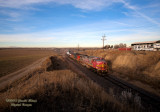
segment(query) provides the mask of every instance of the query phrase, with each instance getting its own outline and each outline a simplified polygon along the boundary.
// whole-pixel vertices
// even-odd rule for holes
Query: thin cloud
[[[15,8],[23,8],[24,6],[28,6],[34,4],[44,3],[52,1],[53,0],[0,0],[0,6],[2,7]]]
[[[9,16],[15,18],[20,16],[21,15],[17,12],[10,11],[6,10],[0,10],[0,12],[1,14]]]
[[[86,18],[86,16],[81,14],[72,14],[71,16],[77,17]]]
[[[81,1],[75,0],[0,0],[0,7],[18,8],[25,8],[35,4],[42,4],[51,3],[66,4],[70,4],[77,8],[83,9],[86,10],[98,10],[103,8],[104,7],[110,6],[112,4],[117,2],[121,2],[121,0],[97,0],[99,1],[95,0],[79,0]]]
[[[33,10],[40,7],[36,7],[36,5],[43,4],[47,4],[51,3],[52,6],[55,3],[60,5],[64,5],[68,4],[80,9],[88,11],[89,10],[90,10],[94,11],[103,9],[103,8],[111,6],[112,4],[121,3],[127,10],[128,11],[124,12],[125,15],[129,14],[127,12],[135,12],[133,13],[139,16],[137,16],[138,20],[133,19],[135,18],[117,19],[117,21],[113,20],[114,21],[106,20],[104,21],[100,20],[96,22],[85,24],[80,25],[79,27],[73,26],[73,28],[63,28],[58,31],[54,30],[53,30],[42,32],[41,31],[33,33],[25,34],[20,34],[4,35],[0,34],[0,41],[1,43],[6,42],[14,43],[15,42],[19,43],[23,42],[28,43],[37,43],[37,45],[41,45],[38,43],[43,43],[43,42],[47,43],[46,46],[49,42],[52,45],[62,46],[67,43],[67,45],[77,45],[80,41],[81,43],[80,44],[84,43],[84,45],[89,46],[95,45],[96,46],[101,45],[101,35],[105,33],[108,37],[106,38],[108,38],[107,42],[116,41],[119,43],[124,41],[129,43],[131,39],[133,42],[135,38],[141,40],[150,40],[159,38],[159,33],[157,34],[154,27],[152,30],[150,26],[149,30],[147,26],[146,28],[146,21],[144,21],[144,19],[159,26],[160,26],[160,23],[156,21],[152,18],[142,13],[140,8],[136,6],[134,6],[124,0],[90,0],[80,0],[82,1],[74,0],[0,0],[0,5],[1,9],[6,10],[4,12],[1,10],[0,14],[5,14],[12,18],[7,19],[10,20],[16,20],[16,18],[20,18],[21,14],[26,15],[24,10]],[[12,27],[8,30],[14,31],[18,31],[22,33],[23,31],[24,30],[28,32],[32,30],[32,33],[34,28],[26,27],[26,29],[24,29],[20,27],[15,26],[11,26],[9,24],[3,26],[8,26]],[[76,14],[77,15],[72,15],[70,16],[85,17],[84,15],[80,15]],[[8,23],[2,22],[1,21],[1,25]],[[17,8],[19,9],[14,9],[12,12],[12,8]],[[87,44],[88,40],[90,43],[90,45]],[[143,27],[139,25],[144,25]],[[141,30],[146,29],[143,31]],[[108,32],[109,35],[107,35]],[[150,32],[147,31],[152,31]]]
[[[138,12],[138,7],[131,5],[127,2],[124,0],[122,0],[122,2],[126,8],[130,9],[136,12],[137,15],[139,15],[145,19],[151,22],[152,23],[157,25],[160,26],[160,23],[151,18],[152,17],[147,16],[139,11]]]
[[[0,14],[4,16],[3,19],[5,21],[20,21],[22,18],[22,14],[23,16],[24,12],[23,13],[20,11],[14,11],[7,9],[2,9],[1,11],[0,9]]]
[[[107,7],[115,3],[123,3],[125,7],[134,11],[139,15],[149,21],[160,26],[160,23],[151,18],[152,17],[147,16],[144,14],[138,11],[138,7],[132,5],[128,2],[127,2],[124,0],[97,0],[99,1],[95,0],[79,0],[81,1],[75,0],[0,0],[0,7],[18,8],[28,9],[30,9],[28,8],[35,9],[32,6],[32,5],[37,4],[55,3],[62,4],[70,4],[75,7],[78,8],[85,10],[99,10],[105,7]],[[8,13],[8,15],[13,16],[11,17],[17,16],[19,15],[15,12],[13,13]]]
[[[149,17],[145,15],[144,14],[137,11],[136,11],[138,15],[139,15],[149,21],[159,26],[160,26],[160,23]]]
[[[85,23],[82,27],[81,25],[76,27],[77,26],[70,28],[72,27],[66,28],[56,29],[43,31],[26,34],[0,34],[0,42],[40,42],[53,42],[53,44],[57,43],[58,41],[59,45],[61,42],[66,42],[71,44],[73,43],[70,43],[70,40],[75,40],[76,42],[80,42],[84,39],[86,44],[86,39],[90,40],[94,40],[95,43],[98,40],[100,40],[102,34],[105,33],[106,33],[108,39],[112,40],[114,37],[119,38],[125,39],[124,37],[128,38],[129,40],[133,40],[136,33],[137,34],[141,34],[141,35],[145,37],[145,36],[150,35],[150,39],[151,41],[154,37],[155,38],[154,34],[159,35],[155,30],[153,31],[145,29],[145,30],[138,28],[127,26],[129,25],[123,22],[128,22],[126,21],[107,21],[109,22],[105,21],[104,22],[95,24],[90,24],[86,25]],[[100,29],[99,28],[99,26],[103,26],[101,25],[105,25],[105,27]],[[110,26],[114,26],[115,27],[110,27]],[[127,32],[131,32],[129,33],[127,34]],[[125,36],[128,35],[129,34],[129,36]],[[138,39],[138,36],[136,35],[137,37]],[[98,28],[94,28],[97,27],[98,27]],[[120,27],[122,28],[119,28]],[[126,33],[123,33],[124,32]]]
[[[160,7],[160,3],[154,3],[152,4],[147,5],[145,6],[140,7],[142,8],[159,8]]]
[[[29,34],[22,34],[8,35],[7,34],[3,35],[1,33],[0,38],[0,42],[49,42],[56,39],[55,37],[45,37],[43,34],[43,38],[41,35]]]

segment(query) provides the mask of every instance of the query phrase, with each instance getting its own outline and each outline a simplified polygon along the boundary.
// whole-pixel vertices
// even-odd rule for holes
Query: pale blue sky
[[[12,46],[23,47],[76,47],[79,43],[80,47],[102,47],[101,35],[106,34],[106,39],[105,44],[110,44],[112,45],[120,43],[127,43],[128,47],[132,42],[149,41],[160,40],[160,0],[0,0],[0,47],[8,47]]]

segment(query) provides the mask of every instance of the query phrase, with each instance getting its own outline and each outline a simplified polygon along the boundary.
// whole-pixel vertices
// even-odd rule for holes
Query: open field
[[[27,49],[27,48],[25,49],[19,48],[17,49],[1,49],[0,52],[0,77],[13,72],[25,67],[30,64],[37,60],[38,60],[43,57],[48,56],[53,54],[53,50],[49,49],[39,49],[33,48]]]
[[[140,97],[129,91],[124,90],[118,94],[116,86],[110,83],[106,83],[104,88],[101,84],[105,82],[103,82],[99,83],[97,81],[92,80],[84,75],[90,72],[85,73],[85,70],[78,70],[79,66],[71,66],[75,64],[73,64],[66,62],[66,58],[63,54],[65,51],[65,49],[61,49],[62,52],[59,51],[58,54],[52,51],[48,51],[44,56],[45,49],[40,56],[45,57],[39,60],[45,59],[45,62],[44,60],[36,66],[26,66],[28,67],[26,75],[23,75],[23,72],[19,73],[19,74],[24,76],[20,78],[13,83],[8,83],[6,87],[0,90],[0,111],[36,111],[40,112],[45,111],[72,111],[70,112],[79,111],[108,111],[113,112],[111,111],[117,112],[121,111],[126,112],[133,112],[149,111],[153,108],[144,108],[142,104],[144,103],[139,100]],[[125,76],[119,73],[116,69],[112,67],[113,65],[110,61],[109,65],[112,72],[116,72],[120,76]],[[94,53],[90,55],[95,55],[94,52],[89,50],[89,51],[82,52],[86,54]],[[45,55],[53,55],[48,58],[47,59]],[[32,99],[36,102],[27,102]],[[111,57],[116,56],[113,55],[114,51],[109,51],[113,53]],[[105,53],[102,51],[95,51],[100,52]],[[126,55],[124,52],[121,54]],[[28,69],[34,67],[34,69]],[[131,78],[135,80],[137,78]],[[110,91],[106,91],[106,87],[108,90]],[[94,78],[93,74],[91,77]],[[126,76],[130,78],[127,74]],[[116,55],[118,56],[120,53]],[[16,52],[19,53],[21,52]],[[5,75],[8,76],[10,75]]]
[[[106,51],[100,50],[87,50],[79,53],[95,56],[102,57],[108,62],[110,69],[110,73],[111,71],[113,75],[114,74],[119,77],[137,85],[145,89],[160,95],[160,52],[144,51],[127,51],[109,50],[104,50]]]
[[[71,112],[88,111],[96,111],[100,112],[103,111],[118,112],[122,111],[125,112],[130,112],[139,111],[136,107],[132,108],[131,108],[126,104],[122,104],[116,100],[113,96],[104,92],[104,90],[95,83],[90,80],[87,79],[82,76],[80,76],[70,70],[69,70],[62,57],[54,55],[54,56],[44,62],[41,67],[36,69],[28,74],[28,76],[24,77],[18,81],[7,87],[9,88],[0,92],[0,98],[1,102],[0,105],[1,111],[35,111],[39,112],[50,111],[67,111]],[[13,99],[18,99],[25,100],[32,99],[38,101],[36,102],[28,103],[33,105],[31,106],[26,107],[24,106],[18,107],[10,106],[11,104],[12,103],[6,102],[6,98],[8,102],[10,98],[10,100]],[[17,101],[13,101],[12,106],[15,102]],[[22,104],[24,103],[19,103]]]

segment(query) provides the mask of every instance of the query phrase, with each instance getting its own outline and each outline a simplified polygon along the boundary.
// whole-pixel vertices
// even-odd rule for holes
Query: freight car
[[[85,55],[77,53],[76,53],[69,51],[68,50],[67,54],[69,57],[73,59],[78,61],[80,63],[88,68],[89,68],[100,73],[108,72],[108,65],[106,61],[102,58],[98,57]]]

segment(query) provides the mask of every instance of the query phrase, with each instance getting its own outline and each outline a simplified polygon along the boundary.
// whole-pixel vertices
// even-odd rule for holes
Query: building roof
[[[146,44],[149,43],[147,44],[155,43],[159,43],[160,41],[160,40],[158,41],[152,41],[140,42],[136,42],[131,44]]]

